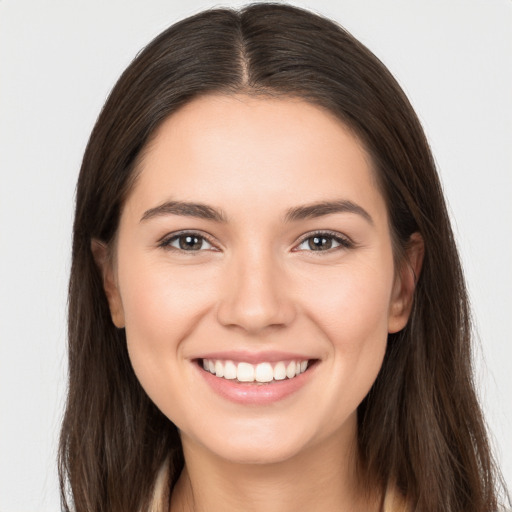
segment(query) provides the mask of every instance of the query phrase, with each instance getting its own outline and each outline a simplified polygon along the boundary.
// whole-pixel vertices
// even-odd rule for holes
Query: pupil
[[[328,249],[331,248],[332,244],[332,240],[329,238],[315,236],[317,237],[312,237],[309,244],[311,249],[314,250]]]
[[[179,244],[181,249],[188,250],[193,250],[200,249],[202,244],[202,242],[201,238],[196,236],[190,235],[184,235],[179,238]]]

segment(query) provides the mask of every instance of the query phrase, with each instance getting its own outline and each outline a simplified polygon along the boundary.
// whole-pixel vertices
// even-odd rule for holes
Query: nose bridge
[[[218,309],[218,319],[224,325],[238,326],[247,332],[256,333],[270,326],[288,325],[294,319],[294,306],[287,293],[285,274],[270,247],[263,248],[253,245],[247,247],[233,254],[231,260],[227,266],[226,278]]]

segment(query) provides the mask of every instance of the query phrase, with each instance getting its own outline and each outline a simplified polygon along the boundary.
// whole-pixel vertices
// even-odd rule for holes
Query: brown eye
[[[339,235],[331,234],[328,232],[324,233],[316,233],[302,240],[302,242],[298,245],[296,250],[301,251],[325,252],[330,250],[341,249],[347,249],[353,247],[353,243],[349,239]]]
[[[178,238],[179,248],[183,250],[201,250],[203,243],[203,238],[193,235],[182,235]]]
[[[315,236],[308,239],[308,245],[311,250],[317,251],[326,250],[330,249],[333,245],[333,241],[332,237],[319,236]]]
[[[213,249],[212,244],[207,241],[204,236],[194,233],[181,233],[170,238],[164,241],[160,244],[162,247],[173,250],[179,250],[189,252],[196,252]]]

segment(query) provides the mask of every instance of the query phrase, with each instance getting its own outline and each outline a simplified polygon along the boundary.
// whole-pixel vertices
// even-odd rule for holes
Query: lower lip
[[[236,380],[230,380],[218,377],[206,371],[196,364],[197,369],[210,387],[220,396],[236,403],[245,404],[264,405],[279,401],[297,392],[306,385],[315,369],[316,364],[303,373],[291,379],[286,379],[263,384],[251,383],[241,383]]]

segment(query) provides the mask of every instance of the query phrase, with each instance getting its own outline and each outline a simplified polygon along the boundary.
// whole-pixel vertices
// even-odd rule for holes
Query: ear
[[[109,305],[112,321],[117,328],[124,328],[125,325],[124,312],[112,262],[109,256],[109,250],[106,244],[97,239],[91,239],[91,249],[95,262],[99,269],[102,276],[103,286]]]
[[[420,274],[422,266],[424,254],[424,242],[420,233],[415,232],[410,237],[401,266],[397,271],[390,305],[388,321],[388,332],[393,333],[402,330],[406,325],[412,309],[416,284]]]

